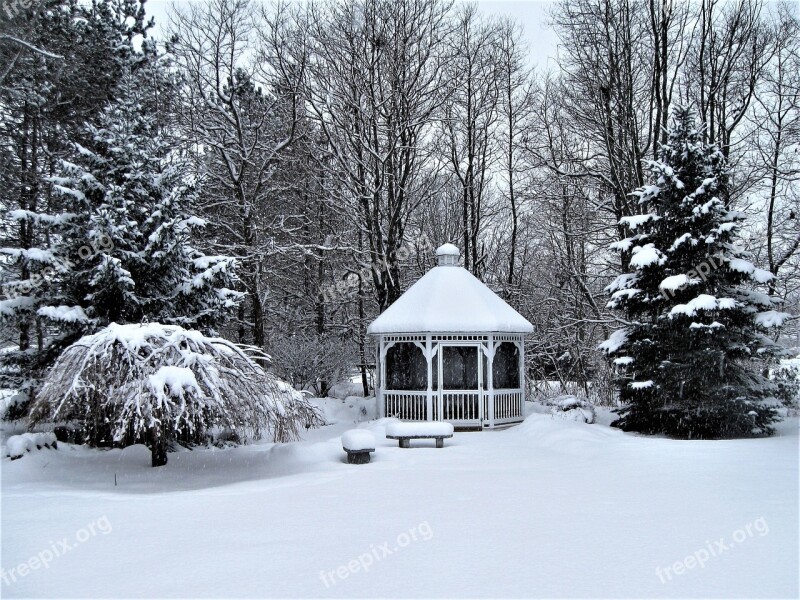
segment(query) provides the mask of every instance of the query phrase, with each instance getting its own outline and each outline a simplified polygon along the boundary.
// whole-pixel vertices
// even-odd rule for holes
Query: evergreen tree
[[[636,191],[643,214],[621,219],[632,236],[611,246],[629,257],[630,272],[620,276],[606,289],[612,294],[609,306],[625,312],[627,325],[600,345],[612,357],[620,372],[620,397],[623,405],[614,424],[624,430],[686,438],[717,438],[770,434],[777,415],[774,407],[778,388],[763,375],[764,360],[781,352],[766,334],[769,327],[779,327],[789,315],[775,310],[775,300],[754,288],[769,281],[773,275],[754,266],[736,240],[744,215],[728,207],[729,170],[720,148],[703,144],[691,110],[678,108],[658,161],[649,164],[653,182]]]
[[[167,142],[156,128],[154,118],[146,112],[142,89],[135,75],[128,74],[117,91],[118,99],[100,114],[95,125],[87,125],[83,137],[87,145],[75,143],[74,159],[61,161],[60,172],[47,180],[59,199],[59,211],[51,214],[40,211],[32,216],[43,231],[40,245],[16,251],[37,266],[23,292],[5,302],[7,306],[15,302],[42,322],[42,339],[36,348],[28,348],[29,364],[38,368],[28,370],[32,388],[65,347],[80,337],[112,323],[162,322],[216,334],[214,328],[241,299],[242,294],[229,289],[235,285],[234,260],[226,256],[205,256],[191,245],[192,232],[206,223],[192,214],[198,194],[185,172],[181,159],[169,151]]]
[[[73,218],[62,218],[61,235],[54,251],[70,268],[60,287],[66,304],[80,306],[93,324],[101,326],[111,323],[162,322],[211,331],[242,295],[227,288],[234,284],[233,259],[225,256],[205,256],[190,245],[191,231],[206,224],[191,213],[196,204],[197,193],[182,170],[182,161],[171,156],[165,139],[155,130],[153,118],[143,113],[133,80],[129,79],[121,99],[104,111],[97,126],[89,126],[94,148],[79,147],[76,162],[63,162],[63,175],[52,180],[58,191],[71,199]]]
[[[48,0],[40,2],[10,3],[3,8],[0,23],[0,151],[0,248],[2,296],[0,300],[0,343],[5,347],[0,357],[0,387],[20,390],[18,399],[22,406],[41,374],[54,357],[46,350],[54,347],[44,318],[36,313],[54,272],[58,270],[48,249],[58,216],[67,210],[46,180],[58,170],[61,160],[71,153],[71,141],[83,141],[86,122],[93,122],[113,98],[124,73],[137,70],[147,57],[134,48],[134,39],[142,35],[146,41],[149,26],[142,3],[137,0],[84,1],[80,0]]]

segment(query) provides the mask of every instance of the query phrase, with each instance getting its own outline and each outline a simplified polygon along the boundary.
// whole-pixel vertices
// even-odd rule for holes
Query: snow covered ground
[[[383,436],[387,421],[368,421],[359,425],[374,432],[379,443],[370,465],[346,465],[339,437],[357,421],[375,417],[369,399],[323,401],[333,425],[308,432],[304,442],[170,453],[168,466],[153,470],[145,447],[100,451],[59,443],[59,450],[41,450],[14,461],[2,460],[2,597],[794,597],[798,597],[798,442],[796,417],[782,424],[778,436],[768,439],[709,442],[688,442],[629,435],[600,424],[584,425],[534,413],[520,426],[497,432],[457,433],[440,450],[427,443],[403,450]]]

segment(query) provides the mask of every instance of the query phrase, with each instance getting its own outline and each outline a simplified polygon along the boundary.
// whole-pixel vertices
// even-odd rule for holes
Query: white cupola
[[[460,250],[454,244],[446,243],[439,247],[436,251],[438,266],[458,266],[460,255]]]

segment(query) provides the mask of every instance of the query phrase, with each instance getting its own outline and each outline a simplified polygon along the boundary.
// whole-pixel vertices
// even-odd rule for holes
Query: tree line
[[[461,248],[464,267],[495,289],[537,327],[527,357],[531,378],[578,383],[610,399],[613,390],[610,368],[597,347],[621,323],[605,291],[615,277],[630,270],[631,252],[608,249],[629,236],[623,220],[643,212],[632,192],[648,183],[649,165],[667,141],[669,117],[679,107],[693,107],[699,119],[702,143],[719,145],[732,174],[724,190],[726,208],[749,215],[742,232],[757,265],[776,276],[762,290],[796,308],[800,230],[797,219],[800,65],[797,10],[790,3],[710,0],[565,0],[553,4],[549,24],[559,36],[558,54],[546,70],[534,70],[521,25],[471,5],[441,0],[379,0],[261,3],[245,0],[214,0],[177,6],[156,37],[141,4],[133,0],[91,2],[46,0],[17,9],[0,23],[0,202],[3,212],[2,305],[3,377],[18,388],[79,334],[108,320],[177,319],[270,352],[280,373],[299,384],[322,376],[327,382],[357,366],[366,388],[372,355],[365,326],[434,263],[430,248],[449,240]],[[94,311],[85,322],[64,311],[39,310],[46,305],[89,308],[102,300],[73,285],[79,276],[54,267],[45,282],[23,287],[50,265],[48,251],[61,234],[51,220],[68,213],[77,189],[99,168],[112,180],[122,171],[166,173],[159,216],[172,224],[171,235],[192,251],[150,247],[146,260],[164,268],[149,273],[181,285],[203,280],[202,292],[171,303],[175,290],[155,289],[147,301],[134,299],[118,284],[117,311]],[[130,132],[158,141],[145,157],[132,150],[122,153],[135,169],[113,169],[97,146],[131,139]],[[113,247],[136,247],[156,226],[142,213],[131,237],[122,235]],[[112,272],[117,254],[102,249],[91,256]],[[97,240],[72,239],[73,252]],[[791,345],[794,328],[788,323],[782,342]],[[101,164],[85,165],[88,151]],[[147,310],[126,310],[131,301]]]

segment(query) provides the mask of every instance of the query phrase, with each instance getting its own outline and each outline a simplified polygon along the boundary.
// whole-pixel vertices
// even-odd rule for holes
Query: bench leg
[[[409,439],[400,439],[399,442],[399,447],[402,448],[409,448]]]
[[[348,452],[347,454],[348,464],[368,464],[370,461],[370,452]]]
[[[436,448],[443,448],[443,438],[436,438]]]

